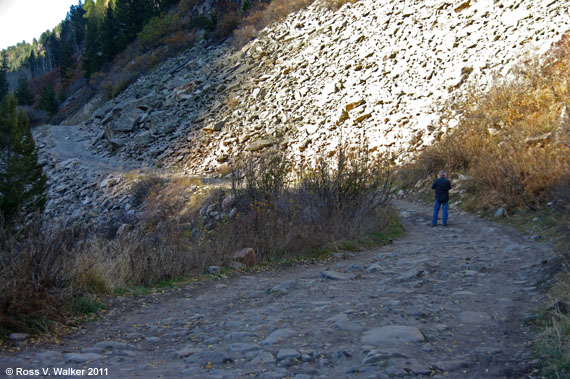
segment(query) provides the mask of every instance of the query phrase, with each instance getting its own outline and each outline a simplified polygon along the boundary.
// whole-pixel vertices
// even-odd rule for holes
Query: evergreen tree
[[[68,18],[64,19],[61,23],[61,30],[59,34],[60,48],[61,48],[60,53],[61,54],[63,53],[63,49],[65,44],[69,42],[74,42],[75,40],[74,31],[71,23],[69,19],[69,15],[68,13]]]
[[[141,31],[145,24],[154,14],[154,6],[152,0],[116,0],[115,7],[116,14],[115,15],[119,33],[118,44],[119,51],[123,49],[136,38],[137,33]]]
[[[10,95],[5,97],[0,106],[0,216],[2,223],[10,226],[36,211],[42,211],[45,203],[45,197],[46,177],[38,161],[37,151],[28,122],[27,114],[22,111],[18,112],[15,98]]]
[[[59,91],[57,97],[59,101],[59,103],[63,103],[66,100],[67,96],[66,90],[64,86],[61,86]]]
[[[178,2],[177,0],[155,0],[155,5],[158,9],[158,13],[163,13],[168,11],[172,6]]]
[[[76,46],[80,46],[85,38],[85,33],[86,23],[87,19],[84,17],[86,13],[81,4],[80,0],[79,3],[75,6],[72,5],[68,14],[68,18],[72,27],[74,31],[75,40]]]
[[[85,17],[87,20],[92,19],[95,6],[95,2],[94,4],[93,0],[85,0],[84,4],[83,5],[83,9],[85,12]]]
[[[42,88],[40,93],[39,108],[47,112],[48,114],[53,115],[58,112],[58,104],[56,98],[55,92],[53,86],[48,84]]]
[[[116,20],[118,28],[119,33],[118,38],[118,44],[119,50],[123,50],[136,36],[137,31],[135,31],[134,22],[135,17],[136,19],[135,9],[133,0],[116,0]]]
[[[64,44],[61,51],[60,66],[60,73],[61,81],[64,87],[66,87],[73,76],[73,72],[75,64],[73,56],[72,41],[70,38]]]
[[[251,7],[251,0],[242,0],[241,7],[241,11],[244,13],[248,11]]]
[[[7,80],[6,75],[8,71],[8,65],[7,56],[3,55],[2,59],[2,63],[0,67],[0,101],[2,101],[9,91],[9,85]]]
[[[117,37],[118,29],[116,24],[115,19],[113,8],[110,3],[108,4],[103,21],[101,35],[101,43],[102,51],[104,59],[108,62],[112,61],[117,53]]]
[[[37,65],[36,67],[37,62],[36,55],[34,50],[32,50],[26,62],[26,64],[30,70],[32,77],[33,78],[37,76]]]
[[[20,76],[18,80],[17,90],[16,88],[15,96],[19,105],[33,105],[34,101],[34,95],[29,86],[28,81],[25,76]]]
[[[44,46],[50,63],[50,67],[52,70],[56,68],[60,65],[60,54],[61,50],[60,41],[57,37],[55,33],[51,33],[48,38],[46,43]]]
[[[84,50],[82,54],[82,68],[85,78],[89,79],[94,72],[98,71],[102,64],[102,57],[100,53],[99,40],[98,36],[99,32],[98,29],[97,24],[93,19],[88,21],[86,36],[85,46]]]

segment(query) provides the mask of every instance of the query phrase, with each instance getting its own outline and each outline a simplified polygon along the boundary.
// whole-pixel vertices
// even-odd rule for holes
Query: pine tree
[[[86,12],[80,2],[75,6],[71,5],[68,15],[69,19],[74,31],[75,39],[76,46],[80,46],[85,38],[86,18],[84,17]]]
[[[0,106],[0,223],[10,226],[34,212],[42,211],[46,200],[45,196],[46,178],[41,166],[38,162],[37,150],[34,142],[26,113],[22,111],[18,112],[15,98],[10,95],[5,97]]]
[[[60,54],[61,50],[60,41],[57,37],[55,33],[51,33],[48,38],[46,44],[44,45],[50,64],[50,69],[54,69],[60,65]]]
[[[173,5],[177,3],[177,0],[155,0],[155,4],[156,3],[158,2],[157,9],[158,7],[158,12],[161,13],[167,12]]]
[[[112,61],[117,53],[117,35],[118,31],[117,26],[115,22],[115,17],[114,13],[113,8],[109,3],[105,11],[105,14],[102,26],[101,37],[102,51],[104,59],[108,62]]]
[[[251,7],[251,0],[242,0],[241,7],[241,11],[244,13],[248,11]]]
[[[2,64],[0,67],[0,101],[2,101],[9,91],[9,85],[7,80],[6,75],[8,71],[8,65],[7,56],[3,54],[2,60]]]
[[[99,33],[98,29],[97,24],[94,20],[89,20],[87,26],[86,38],[85,42],[85,46],[84,50],[82,54],[82,68],[84,76],[87,80],[95,72],[101,67],[101,60],[98,33]]]
[[[152,0],[116,0],[115,15],[119,31],[118,46],[119,50],[123,49],[132,41],[136,38],[137,33],[141,31],[144,25],[154,14],[154,6]]]
[[[53,115],[58,112],[58,104],[56,98],[55,92],[53,86],[48,84],[42,88],[40,93],[39,108],[47,112],[48,114]]]
[[[136,37],[136,33],[134,25],[135,21],[133,20],[136,18],[133,0],[116,0],[116,20],[118,28],[119,33],[118,44],[119,50],[123,50],[128,44],[130,42]]]
[[[33,105],[34,101],[34,95],[30,88],[27,80],[25,76],[20,76],[18,80],[17,90],[16,88],[15,96],[19,105]]]
[[[73,72],[75,65],[73,54],[72,43],[72,39],[68,39],[63,45],[61,52],[60,63],[60,73],[61,81],[64,87],[66,87],[73,76]]]
[[[37,76],[37,62],[36,55],[34,50],[32,50],[28,58],[27,59],[26,64],[30,70],[32,77],[33,78]]]

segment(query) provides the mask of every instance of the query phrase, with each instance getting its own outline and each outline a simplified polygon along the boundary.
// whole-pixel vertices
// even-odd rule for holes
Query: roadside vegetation
[[[19,229],[17,233],[0,233],[0,332],[4,338],[15,331],[30,333],[42,332],[79,314],[93,312],[102,307],[97,297],[114,294],[145,293],[144,288],[169,286],[176,281],[203,277],[211,265],[221,266],[222,273],[229,274],[234,252],[243,248],[254,248],[257,268],[301,261],[322,260],[339,251],[355,251],[385,244],[403,232],[387,201],[392,181],[388,160],[370,156],[364,147],[339,149],[336,159],[321,159],[315,167],[300,171],[295,170],[278,150],[267,154],[257,160],[243,159],[231,169],[232,182],[196,196],[188,196],[184,189],[201,184],[196,179],[134,178],[132,190],[145,211],[138,221],[108,238],[81,227],[32,223]],[[236,269],[255,270],[254,266]]]
[[[570,246],[570,34],[565,34],[557,44],[543,57],[528,56],[505,78],[499,78],[485,91],[479,90],[476,85],[462,98],[451,101],[444,106],[444,116],[441,121],[450,129],[432,145],[420,153],[416,161],[401,170],[398,180],[402,188],[412,188],[422,193],[430,193],[428,186],[441,168],[448,171],[454,180],[455,192],[452,201],[467,210],[499,219],[526,231],[533,236],[551,241],[561,252],[562,270],[548,295],[549,299],[542,314],[540,333],[536,343],[537,354],[543,363],[543,373],[546,377],[561,378],[570,375],[570,291],[569,257]],[[552,304],[565,304],[553,308]]]

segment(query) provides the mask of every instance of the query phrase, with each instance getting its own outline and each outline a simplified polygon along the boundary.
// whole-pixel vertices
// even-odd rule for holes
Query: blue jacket
[[[443,203],[448,202],[449,200],[449,191],[451,188],[451,184],[449,180],[444,177],[440,177],[433,183],[431,188],[436,190],[435,191],[435,198],[438,202]]]

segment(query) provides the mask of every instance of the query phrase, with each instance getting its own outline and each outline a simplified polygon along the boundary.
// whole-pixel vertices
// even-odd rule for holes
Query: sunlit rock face
[[[308,8],[266,28],[257,39],[238,49],[227,44],[212,46],[202,43],[161,64],[152,72],[136,81],[117,97],[101,106],[86,119],[76,137],[89,151],[88,160],[64,161],[70,157],[42,151],[52,186],[48,208],[50,215],[97,217],[117,211],[132,215],[136,213],[129,191],[131,181],[123,178],[134,166],[159,167],[161,174],[175,173],[205,175],[223,172],[222,168],[241,154],[257,156],[277,145],[297,166],[310,165],[317,157],[332,157],[342,141],[353,145],[365,138],[372,152],[399,151],[402,160],[408,159],[455,123],[440,123],[443,102],[467,91],[470,86],[487,87],[495,76],[506,77],[514,64],[528,53],[543,53],[570,28],[565,2],[526,0],[510,1],[472,0],[463,2],[419,0],[385,1],[361,0],[333,12],[317,2]],[[93,156],[103,157],[109,166],[95,167]],[[92,110],[98,102],[95,98],[84,110]]]
[[[199,124],[204,127],[204,136],[189,138],[186,148],[173,154],[173,161],[184,153],[184,167],[190,172],[212,172],[214,168],[242,151],[257,153],[279,142],[296,162],[310,162],[315,156],[332,156],[342,138],[353,144],[365,134],[372,150],[404,150],[409,157],[419,148],[428,144],[448,127],[439,123],[441,103],[465,91],[473,83],[486,86],[495,74],[506,75],[514,63],[526,52],[543,52],[569,28],[569,21],[560,3],[528,1],[519,2],[469,1],[463,3],[440,1],[373,1],[363,0],[353,5],[347,5],[337,12],[321,9],[317,3],[304,12],[290,16],[283,22],[267,29],[260,37],[233,55],[225,55],[211,63],[213,73],[224,78],[221,90]]]

